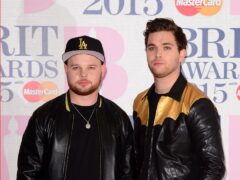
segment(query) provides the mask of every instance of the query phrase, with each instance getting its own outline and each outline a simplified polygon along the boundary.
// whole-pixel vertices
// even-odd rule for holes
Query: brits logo
[[[193,16],[199,13],[205,16],[210,16],[214,15],[219,12],[223,4],[223,0],[175,0],[175,3],[176,7],[180,13],[186,16]]]

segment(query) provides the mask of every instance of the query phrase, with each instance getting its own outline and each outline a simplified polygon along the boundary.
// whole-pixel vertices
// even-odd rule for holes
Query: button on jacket
[[[174,179],[181,180],[219,180],[223,178],[225,172],[224,155],[221,137],[220,120],[216,109],[210,99],[196,87],[186,81],[181,73],[178,79],[173,86],[167,95],[162,95],[159,100],[157,105],[156,114],[152,126],[148,125],[149,113],[149,106],[148,97],[151,91],[154,91],[154,85],[137,96],[134,102],[134,109],[133,116],[134,120],[135,142],[135,148],[137,160],[137,172],[140,180],[170,180]],[[145,132],[151,132],[150,136]],[[157,130],[158,134],[154,134]]]
[[[74,116],[70,104],[70,100],[69,93],[66,93],[48,102],[36,110],[30,119],[28,125],[24,134],[19,153],[18,164],[17,180],[67,180],[66,176],[67,172],[69,151],[71,144],[70,140],[72,131],[74,124]],[[100,146],[100,162],[99,169],[100,175],[99,180],[132,180],[133,146],[132,148],[133,130],[130,121],[126,113],[122,110],[113,102],[99,95],[97,103],[96,114],[97,122],[99,129],[99,136]]]

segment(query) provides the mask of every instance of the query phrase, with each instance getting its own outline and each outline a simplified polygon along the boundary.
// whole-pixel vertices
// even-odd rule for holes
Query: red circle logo
[[[43,101],[47,101],[54,98],[58,95],[58,88],[55,83],[48,81],[47,81],[40,83],[36,81],[31,81],[27,83],[26,83],[24,87],[23,88],[23,95],[26,100],[30,102],[37,102],[41,100]]]
[[[236,95],[239,101],[240,99],[240,85],[239,85],[236,91]]]

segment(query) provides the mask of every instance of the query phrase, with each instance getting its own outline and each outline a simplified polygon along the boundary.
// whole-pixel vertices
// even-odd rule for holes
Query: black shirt
[[[68,164],[67,179],[70,180],[88,179],[91,180],[99,180],[100,172],[100,156],[99,135],[95,109],[95,105],[89,106],[82,106],[74,105],[78,110],[74,109],[74,123],[73,132],[71,137],[71,141],[69,157]],[[94,108],[94,113],[90,121],[91,128],[89,129],[86,128],[86,121],[80,116],[79,112],[88,120],[92,112]]]

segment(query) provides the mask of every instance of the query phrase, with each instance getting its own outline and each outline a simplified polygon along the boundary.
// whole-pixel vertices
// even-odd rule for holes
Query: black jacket
[[[173,86],[168,94],[161,96],[158,102],[153,126],[150,127],[148,123],[149,113],[149,106],[148,97],[151,91],[154,91],[154,85],[149,89],[139,94],[134,101],[134,129],[136,136],[136,150],[138,179],[143,180],[215,180],[219,180],[223,178],[225,172],[224,157],[221,136],[220,121],[219,116],[215,107],[208,97],[196,87],[186,81],[182,74],[181,74]],[[148,131],[152,135],[147,135]]]
[[[71,134],[74,124],[74,114],[71,109],[70,102],[69,93],[66,93],[48,102],[36,110],[33,114],[24,133],[19,153],[18,162],[17,180],[67,180],[66,174],[68,164],[68,160]],[[132,180],[133,146],[132,148],[133,132],[131,123],[126,113],[121,108],[111,101],[99,95],[97,103],[96,113],[97,123],[99,130],[99,135],[100,145],[100,175],[99,180]]]

